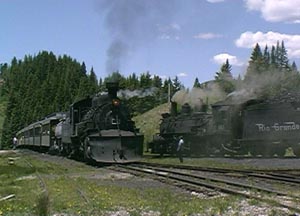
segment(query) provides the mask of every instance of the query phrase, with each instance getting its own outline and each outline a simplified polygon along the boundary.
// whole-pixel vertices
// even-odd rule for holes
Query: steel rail
[[[187,183],[194,186],[200,186],[223,192],[229,194],[239,195],[251,199],[253,199],[268,203],[271,203],[281,207],[283,207],[296,212],[300,212],[300,208],[285,204],[278,201],[265,198],[261,197],[261,196],[243,192],[232,188],[228,187],[228,185],[233,185],[236,187],[246,187],[259,190],[262,192],[274,193],[280,195],[291,197],[291,196],[283,192],[275,191],[270,190],[258,187],[256,188],[251,187],[251,185],[245,185],[238,183],[234,183],[226,181],[219,181],[219,179],[207,177],[202,178],[196,175],[188,177],[186,173],[176,173],[171,171],[160,169],[155,167],[141,168],[134,166],[124,166],[120,165],[118,166],[125,170],[132,170],[138,172],[146,173],[162,177],[166,179],[171,179],[180,182],[182,185],[182,182]],[[220,183],[226,184],[226,186],[223,186],[216,184],[217,180]],[[203,181],[214,181],[215,183],[209,183]]]
[[[69,176],[65,174],[65,173],[61,171],[60,173],[67,179],[74,183],[75,181],[75,184],[70,184],[68,185],[72,185],[73,189],[76,190],[79,195],[84,201],[86,204],[90,204],[90,202],[86,195],[83,192],[78,185],[78,183],[73,179]],[[23,157],[24,161],[32,168],[34,169],[37,176],[40,181],[40,185],[44,188],[47,195],[47,196],[49,195],[47,187],[45,182],[41,176],[38,171],[27,159]],[[89,211],[89,216],[94,210],[94,206],[91,207],[93,208]]]
[[[173,165],[163,164],[153,163],[143,162],[139,162],[135,164],[137,164],[155,167],[170,168],[182,169],[187,170],[191,170],[208,172],[221,173],[240,173],[244,175],[251,176],[253,177],[266,179],[275,180],[283,182],[287,182],[296,184],[300,184],[300,177],[296,175],[289,175],[285,173],[273,173],[274,171],[275,170],[270,171],[264,170],[250,170],[244,169],[246,170],[238,169],[217,168],[201,167],[196,166],[180,165]],[[281,170],[276,171],[281,172]],[[286,171],[285,169],[284,172]]]

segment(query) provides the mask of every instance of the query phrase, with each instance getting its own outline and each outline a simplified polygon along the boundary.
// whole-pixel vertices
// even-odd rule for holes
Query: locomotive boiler
[[[108,163],[120,163],[136,161],[141,158],[143,149],[143,136],[135,126],[133,121],[127,108],[117,96],[118,87],[118,83],[108,82],[106,85],[108,92],[100,94],[80,100],[72,104],[69,111],[63,115],[55,114],[41,121],[34,123],[18,132],[19,145],[26,146],[39,147],[43,146],[51,152],[57,152],[63,155],[78,158],[82,158],[88,162],[94,161]]]
[[[289,148],[295,156],[300,157],[300,98],[298,93],[287,93],[268,99],[260,99],[236,100],[231,98],[212,104],[210,113],[192,110],[188,104],[183,105],[180,113],[176,113],[175,104],[170,114],[164,114],[160,126],[160,131],[154,140],[150,147],[154,153],[175,153],[175,147],[177,143],[176,137],[183,135],[185,142],[185,150],[186,154],[197,156],[202,156],[247,155],[269,157],[283,157]]]

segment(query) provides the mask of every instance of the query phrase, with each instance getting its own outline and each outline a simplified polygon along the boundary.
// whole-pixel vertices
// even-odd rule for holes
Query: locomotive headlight
[[[113,106],[118,107],[120,105],[120,101],[117,99],[113,99],[112,102]]]

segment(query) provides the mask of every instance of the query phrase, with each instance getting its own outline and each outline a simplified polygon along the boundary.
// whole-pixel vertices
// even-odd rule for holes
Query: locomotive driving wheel
[[[300,147],[296,148],[293,148],[293,151],[296,156],[296,157],[300,157]]]
[[[275,153],[276,153],[278,157],[284,157],[285,155],[286,150],[285,147],[277,147],[275,151]]]
[[[250,152],[252,156],[252,157],[256,157],[261,154],[261,151],[257,148],[259,147],[253,146],[250,150]]]
[[[90,138],[86,137],[83,142],[84,150],[83,154],[84,156],[84,161],[88,163],[91,163],[92,162],[91,155],[90,144],[89,139]]]
[[[276,154],[276,149],[266,146],[263,148],[262,156],[268,158],[274,157],[275,152]]]

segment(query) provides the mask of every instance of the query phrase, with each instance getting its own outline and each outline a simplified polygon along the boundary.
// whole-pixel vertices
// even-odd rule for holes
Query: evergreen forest
[[[10,148],[11,141],[16,132],[25,126],[54,112],[67,111],[72,103],[83,98],[105,90],[105,83],[109,81],[119,81],[120,90],[120,96],[129,107],[133,115],[139,115],[155,107],[168,101],[168,93],[170,88],[171,95],[182,89],[188,90],[181,83],[178,77],[170,78],[163,80],[158,76],[153,76],[148,72],[141,73],[139,76],[134,73],[126,77],[117,71],[112,73],[106,77],[97,78],[93,68],[88,72],[84,62],[81,63],[71,57],[66,55],[60,56],[55,56],[52,52],[42,51],[34,56],[26,55],[21,61],[15,58],[9,63],[1,63],[0,74],[0,105],[6,104],[0,116],[0,124],[4,124],[0,132],[1,138],[1,143],[0,148]],[[263,49],[257,43],[252,51],[244,77],[239,76],[235,79],[232,75],[232,67],[228,60],[220,67],[219,71],[215,72],[215,78],[212,82],[216,83],[220,88],[227,95],[235,91],[239,91],[244,89],[258,92],[260,97],[267,97],[275,95],[279,92],[289,90],[287,91],[300,89],[300,75],[295,62],[290,63],[283,41],[272,47],[265,46]],[[208,83],[200,83],[196,77],[192,88],[206,89]]]

